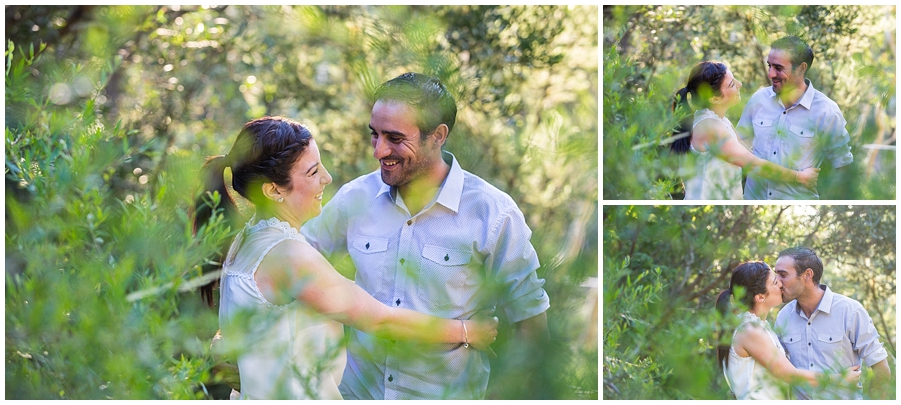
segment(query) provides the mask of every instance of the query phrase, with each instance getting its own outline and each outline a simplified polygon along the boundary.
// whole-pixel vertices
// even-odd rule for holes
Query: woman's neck
[[[755,305],[755,307],[751,310],[748,312],[752,313],[762,320],[766,320],[767,317],[770,311],[770,308],[765,306],[761,304],[762,305]]]
[[[278,212],[278,210],[270,210],[258,209],[256,212],[257,221],[258,220],[273,218],[287,223],[291,226],[299,230],[304,221],[294,215],[289,215],[282,212]]]
[[[715,113],[715,114],[721,118],[725,118],[726,110],[727,112],[729,108],[730,107],[722,104],[715,104],[717,105],[712,105],[709,109]]]

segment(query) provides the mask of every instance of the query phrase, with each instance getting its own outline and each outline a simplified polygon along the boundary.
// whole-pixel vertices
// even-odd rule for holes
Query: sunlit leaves
[[[771,43],[782,36],[796,34],[808,41],[816,54],[807,76],[817,89],[838,103],[847,122],[855,163],[848,171],[852,178],[843,189],[846,199],[893,199],[895,194],[895,154],[892,143],[894,80],[894,50],[886,39],[894,37],[894,8],[889,6],[608,6],[604,8],[605,25],[604,40],[604,157],[612,164],[605,164],[605,191],[610,199],[670,199],[679,176],[672,169],[680,162],[671,160],[652,148],[640,148],[637,153],[624,154],[620,148],[658,142],[671,134],[657,125],[666,116],[665,107],[671,105],[671,95],[684,85],[690,67],[702,60],[723,61],[744,85],[742,90],[745,103],[757,89],[769,85],[765,62]],[[821,193],[830,184],[831,168],[827,163],[820,175]],[[728,110],[726,117],[737,123],[743,104]]]
[[[803,245],[814,249],[825,264],[823,280],[833,291],[858,300],[868,311],[886,348],[892,353],[896,350],[895,321],[896,218],[894,206],[746,206],[666,206],[609,206],[604,209],[604,387],[604,399],[726,399],[728,389],[715,361],[715,347],[718,340],[728,341],[735,319],[719,317],[714,309],[714,301],[720,292],[729,286],[729,277],[735,266],[744,261],[761,260],[773,266],[779,251],[792,246]],[[739,303],[742,290],[734,288],[733,304]]]

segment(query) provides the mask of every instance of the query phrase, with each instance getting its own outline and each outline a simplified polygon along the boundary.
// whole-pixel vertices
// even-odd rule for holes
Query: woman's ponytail
[[[227,155],[209,156],[201,170],[201,175],[203,179],[202,191],[195,201],[195,212],[193,226],[194,235],[204,226],[208,223],[220,209],[228,224],[234,219],[237,209],[237,205],[230,195],[225,183],[224,172],[231,164]],[[208,306],[213,307],[213,292],[218,280],[214,280],[200,288],[201,296]],[[208,264],[202,265],[202,273],[205,274],[220,268],[228,249],[228,243],[219,248],[218,255],[220,265]],[[219,196],[218,203],[213,196],[217,191]]]
[[[689,152],[691,139],[691,127],[693,119],[692,111],[693,111],[688,99],[690,93],[687,87],[684,87],[675,93],[673,105],[673,113],[675,118],[688,112],[689,114],[681,119],[679,128],[674,132],[673,136],[681,137],[669,144],[672,151],[679,154],[684,154]]]
[[[724,335],[726,331],[722,328],[720,328],[717,338],[717,360],[719,367],[724,368],[728,363],[729,351],[731,346],[731,342],[727,341],[724,342]],[[730,288],[721,292],[717,298],[715,306],[718,313],[724,318],[731,313],[731,305],[732,291],[730,286]]]

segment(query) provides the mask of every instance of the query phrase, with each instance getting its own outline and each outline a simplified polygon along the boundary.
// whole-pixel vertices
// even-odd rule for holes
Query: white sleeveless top
[[[724,374],[728,384],[737,399],[741,400],[752,399],[786,399],[783,393],[785,384],[779,381],[767,371],[763,365],[759,364],[751,357],[741,357],[735,352],[734,343],[730,348],[728,365],[724,367]],[[735,333],[746,323],[751,322],[763,327],[781,356],[785,356],[785,351],[772,329],[767,321],[762,320],[754,314],[749,312],[742,312],[741,317],[741,322]]]
[[[695,167],[687,172],[694,174],[684,180],[685,200],[741,200],[743,196],[741,183],[742,169],[715,156],[708,150],[703,152],[696,150],[692,145],[690,149],[691,153],[697,156]],[[702,109],[695,112],[692,130],[702,121],[708,119],[712,119],[724,124],[730,135],[737,140],[737,135],[731,122],[726,118],[721,118],[709,109]]]
[[[287,223],[273,218],[252,224],[253,218],[236,237],[226,258],[220,282],[219,322],[223,337],[221,342],[225,351],[236,353],[241,385],[240,399],[342,399],[331,373],[342,350],[340,332],[332,321],[312,311],[297,301],[282,306],[274,305],[265,299],[253,277],[266,254],[279,243],[289,239],[307,243],[299,231]]]

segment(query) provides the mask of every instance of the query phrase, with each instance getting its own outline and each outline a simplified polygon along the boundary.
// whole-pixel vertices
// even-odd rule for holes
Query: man
[[[757,156],[788,168],[798,170],[819,166],[828,159],[834,170],[829,189],[824,194],[825,198],[836,199],[835,191],[843,186],[840,179],[853,159],[849,146],[850,136],[845,128],[846,122],[836,103],[814,88],[813,84],[805,77],[814,59],[813,51],[805,42],[793,35],[775,41],[767,58],[768,76],[773,86],[760,89],[752,96],[745,107],[736,129],[742,141]],[[748,200],[777,199],[819,199],[819,193],[796,183],[788,183],[766,179],[754,173],[748,173],[743,196]]]
[[[381,169],[345,184],[324,208],[321,215],[305,224],[302,231],[309,242],[329,258],[349,254],[356,269],[355,282],[380,302],[447,318],[467,319],[480,311],[492,311],[499,305],[517,329],[517,341],[540,342],[548,339],[546,312],[550,302],[535,271],[539,266],[536,252],[529,242],[531,233],[520,210],[509,196],[461,168],[454,156],[442,148],[455,123],[456,107],[454,99],[439,80],[415,73],[406,73],[382,85],[376,92],[370,120],[371,142]],[[428,345],[391,342],[350,329],[346,365],[340,388],[344,399],[484,399],[490,369],[487,354],[462,345]]]
[[[867,312],[860,303],[850,298],[834,293],[825,285],[819,283],[823,273],[823,264],[812,249],[801,247],[793,247],[780,252],[774,269],[782,284],[782,298],[785,305],[780,311],[776,319],[775,329],[795,368],[828,373],[839,373],[851,366],[858,365],[871,367],[876,376],[872,386],[879,390],[888,382],[891,372],[887,361],[888,355]],[[844,395],[841,390],[831,390],[827,388],[822,395],[842,396],[851,395],[843,399],[862,399],[860,390]],[[811,399],[811,393],[795,386],[793,391],[798,399]],[[870,397],[884,395],[871,389]]]

